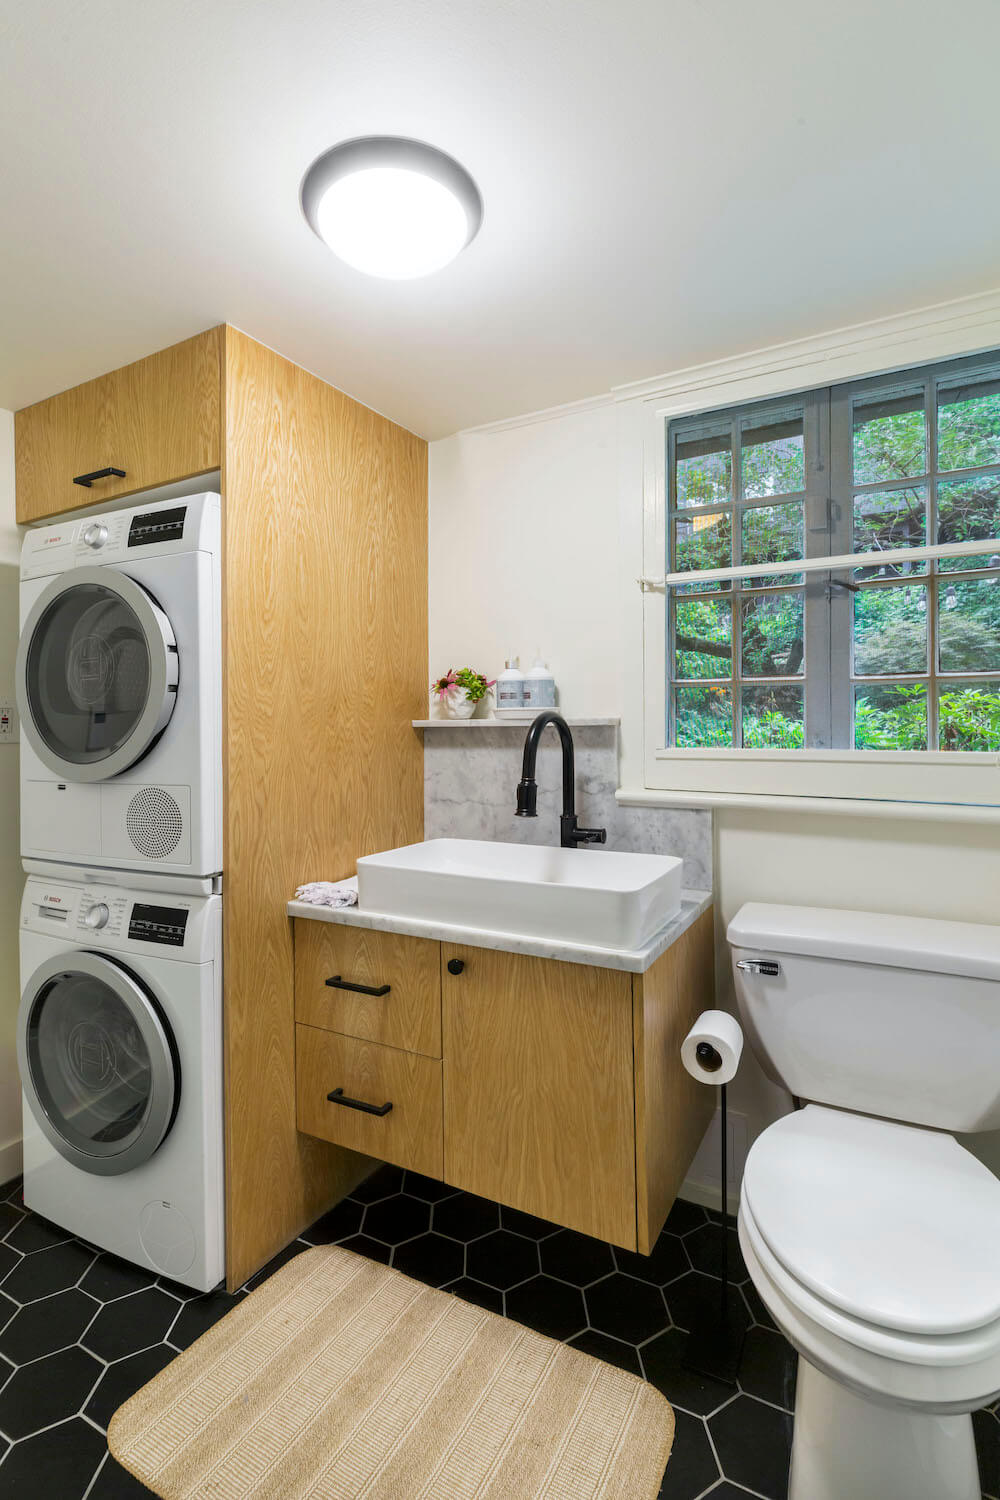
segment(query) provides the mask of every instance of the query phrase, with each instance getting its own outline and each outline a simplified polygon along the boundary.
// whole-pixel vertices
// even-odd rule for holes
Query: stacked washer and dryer
[[[22,547],[17,695],[21,722],[21,853],[27,877],[20,925],[21,997],[17,1043],[24,1104],[24,1199],[29,1207],[95,1245],[203,1291],[223,1276],[222,836],[220,499],[214,493],[121,508],[30,530]]]

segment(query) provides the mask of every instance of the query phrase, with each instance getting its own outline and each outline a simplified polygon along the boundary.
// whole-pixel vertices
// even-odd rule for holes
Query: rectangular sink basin
[[[562,942],[627,950],[640,949],[680,910],[682,859],[672,857],[592,849],[581,850],[474,840],[436,839],[357,859],[359,906],[361,911]]]

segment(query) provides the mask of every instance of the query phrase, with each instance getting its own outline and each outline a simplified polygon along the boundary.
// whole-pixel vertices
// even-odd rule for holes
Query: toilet
[[[802,1105],[764,1131],[747,1154],[739,1211],[739,1239],[750,1277],[772,1318],[800,1354],[789,1489],[790,1500],[978,1500],[980,1488],[970,1413],[1000,1396],[1000,1181],[953,1136],[1000,1129],[1000,928],[870,913],[750,903],[728,925],[738,1005],[748,1040],[766,1073]]]

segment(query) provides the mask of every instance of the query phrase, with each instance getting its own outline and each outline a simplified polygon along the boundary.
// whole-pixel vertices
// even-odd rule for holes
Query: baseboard
[[[0,1147],[0,1184],[5,1183],[20,1175],[22,1170],[22,1141],[20,1137]]]
[[[677,1197],[701,1206],[717,1210],[720,1206],[720,1194],[718,1181],[707,1184],[686,1179],[682,1184]],[[735,1217],[739,1208],[740,1193],[738,1188],[729,1190],[727,1197],[728,1212]]]

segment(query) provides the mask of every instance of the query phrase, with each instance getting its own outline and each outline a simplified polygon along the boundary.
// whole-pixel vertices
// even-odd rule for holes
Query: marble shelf
[[[518,720],[495,717],[488,718],[473,718],[464,720],[440,718],[417,720],[412,721],[412,727],[419,729],[443,729],[450,730],[506,728],[525,731],[533,721],[529,718]],[[566,723],[572,728],[597,727],[619,727],[620,718],[571,717],[566,719]]]

